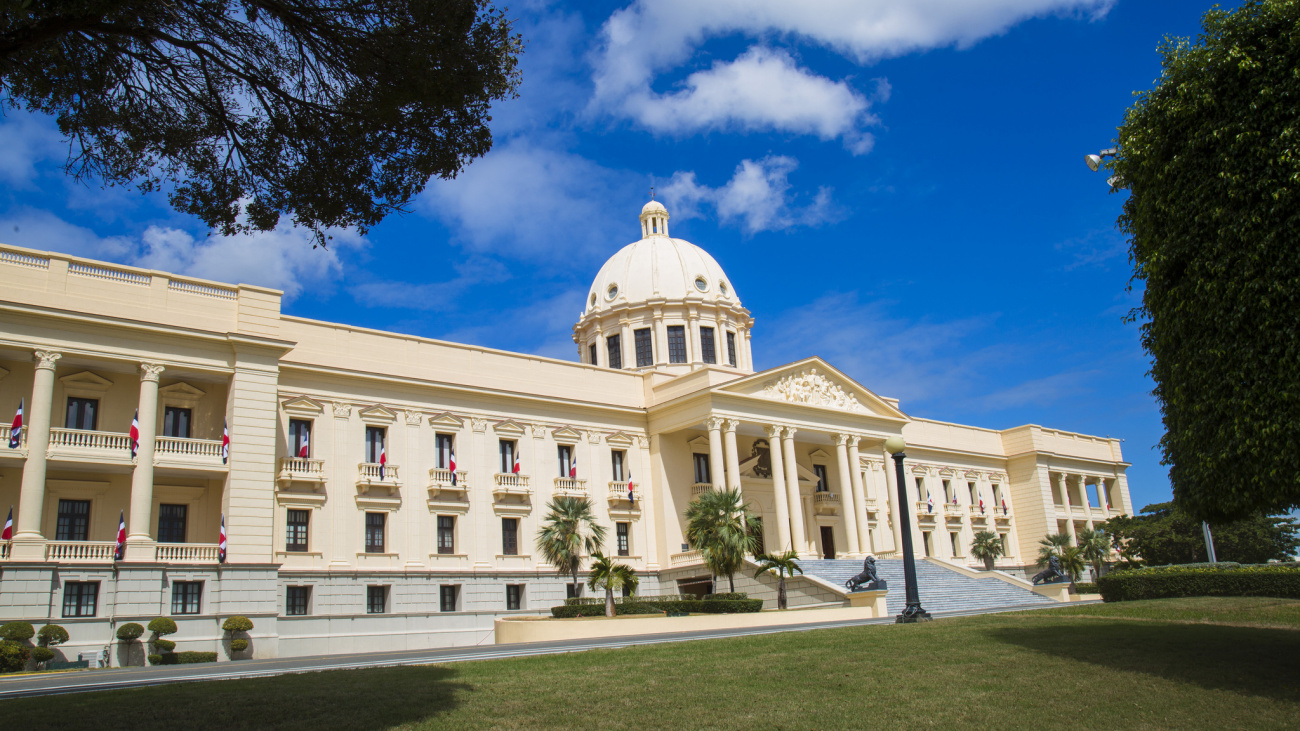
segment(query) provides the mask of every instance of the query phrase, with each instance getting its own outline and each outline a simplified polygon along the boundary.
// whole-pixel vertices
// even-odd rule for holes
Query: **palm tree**
[[[1105,559],[1109,554],[1111,543],[1110,538],[1103,530],[1085,529],[1077,534],[1077,543],[1083,554],[1084,559],[1092,564],[1097,577],[1103,576],[1105,566]]]
[[[1045,567],[1048,565],[1050,558],[1054,556],[1059,559],[1063,550],[1072,545],[1071,541],[1068,535],[1059,533],[1046,535],[1039,543],[1038,566]]]
[[[725,575],[729,578],[730,590],[734,592],[734,574],[743,564],[745,555],[753,553],[757,545],[754,535],[747,529],[747,524],[752,518],[748,504],[744,503],[739,490],[733,489],[707,490],[689,504],[685,513],[687,523],[686,536],[689,544],[700,552],[705,563],[715,575]]]
[[[605,591],[605,605],[607,618],[615,616],[614,590],[626,587],[633,593],[639,583],[634,569],[626,564],[616,563],[610,558],[597,551],[592,554],[592,564],[587,586],[594,590],[602,587]]]
[[[1086,566],[1084,558],[1084,553],[1082,549],[1077,546],[1067,546],[1060,551],[1059,560],[1063,571],[1067,573],[1070,577],[1070,587],[1071,591],[1075,591],[1075,585],[1078,575],[1082,573]]]
[[[785,580],[786,574],[792,576],[796,573],[803,574],[802,570],[797,563],[797,553],[792,550],[779,554],[763,554],[756,557],[759,567],[754,576],[755,580],[764,573],[775,574],[778,578],[778,592],[777,596],[778,608],[782,610],[787,609],[787,600]]]
[[[1001,539],[996,533],[989,531],[978,531],[973,537],[970,552],[975,558],[983,560],[987,571],[994,570],[994,560],[1005,554],[1005,547]]]
[[[559,496],[546,505],[548,512],[538,533],[537,542],[539,551],[547,562],[556,567],[560,575],[571,575],[573,579],[573,592],[575,597],[579,595],[580,584],[578,576],[582,561],[583,552],[594,554],[601,548],[606,536],[606,528],[596,523],[590,500],[585,497]]]

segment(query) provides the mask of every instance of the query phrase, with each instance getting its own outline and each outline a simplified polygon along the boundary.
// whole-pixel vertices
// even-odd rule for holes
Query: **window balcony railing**
[[[107,452],[116,452],[130,456],[130,434],[63,428],[51,428],[49,446],[51,450],[69,450]]]
[[[460,496],[468,493],[468,473],[463,470],[457,470],[455,474],[455,483],[453,485],[452,470],[443,468],[431,468],[429,472],[429,480],[428,487],[431,497],[436,497],[441,493],[447,493],[453,496]]]
[[[824,491],[814,493],[814,511],[819,514],[828,515],[836,514],[839,508],[841,500],[838,494],[833,492]]]
[[[529,487],[529,476],[525,475],[509,473],[495,473],[494,478],[494,486],[493,491],[494,497],[498,500],[508,496],[518,496],[522,498],[530,496],[532,491]]]
[[[916,506],[917,516],[923,518],[928,516],[932,518],[936,511],[937,510],[942,510],[942,506],[932,506],[926,501],[917,501]]]
[[[586,479],[582,478],[555,477],[554,482],[554,494],[579,497],[587,495]]]
[[[947,503],[945,506],[945,515],[951,517],[964,517],[966,510],[963,506],[957,504]]]
[[[109,563],[113,561],[116,548],[116,542],[64,541],[51,541],[46,543],[46,561],[70,561],[94,563]]]
[[[993,511],[993,517],[999,521],[1005,521],[1010,519],[1014,515],[1014,511],[1008,509],[1005,513],[1001,508],[998,508]]]
[[[222,446],[220,440],[194,439],[162,436],[155,439],[155,462],[161,462],[180,465],[224,468],[222,461]]]
[[[155,546],[155,558],[157,562],[197,564],[217,563],[219,546],[215,544],[161,543]]]
[[[324,459],[319,459],[292,457],[280,458],[280,463],[277,481],[282,484],[286,484],[297,481],[321,484],[325,483],[325,476]]]
[[[358,464],[358,486],[367,486],[374,485],[395,488],[400,486],[399,467],[394,464],[386,464],[382,466],[382,475],[380,463],[363,462]]]
[[[878,511],[877,500],[874,498],[864,498],[864,505],[866,512],[870,513]]]
[[[7,424],[0,425],[0,448],[7,448],[8,443],[11,436],[11,426]],[[26,449],[27,443],[27,430],[23,430],[21,435],[19,449]]]
[[[608,489],[607,498],[610,503],[628,501],[628,481],[615,481],[608,482]],[[635,492],[640,493],[640,487]]]
[[[130,434],[54,427],[50,429],[50,451],[53,456],[68,458],[84,457],[96,459],[112,458],[123,461],[130,460]],[[221,460],[221,441],[213,440],[158,436],[155,440],[154,463],[177,467],[196,467],[216,469],[226,469]],[[7,441],[8,427],[3,431]],[[24,432],[24,444],[27,436]]]
[[[6,541],[0,544],[0,560],[7,560],[10,558],[11,550],[11,541]]]
[[[699,495],[712,489],[712,483],[694,483],[691,488],[691,494],[693,497]]]
[[[700,563],[704,560],[698,550],[684,552],[670,555],[670,567],[685,566]]]

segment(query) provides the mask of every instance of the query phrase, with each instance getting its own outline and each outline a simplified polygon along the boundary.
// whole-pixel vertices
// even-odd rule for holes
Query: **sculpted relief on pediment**
[[[763,389],[758,395],[766,398],[793,403],[805,404],[859,413],[871,413],[858,400],[856,396],[819,372],[817,368],[809,368],[765,383]]]

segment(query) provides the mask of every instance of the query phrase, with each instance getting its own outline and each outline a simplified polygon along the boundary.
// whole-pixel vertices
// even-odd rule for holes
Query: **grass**
[[[880,727],[1115,728],[1294,728],[1300,724],[1300,601],[1265,599],[1175,599],[950,619],[921,625],[844,628],[439,666],[342,671],[9,701],[0,704],[6,728],[184,729],[337,729],[710,728],[727,729]]]

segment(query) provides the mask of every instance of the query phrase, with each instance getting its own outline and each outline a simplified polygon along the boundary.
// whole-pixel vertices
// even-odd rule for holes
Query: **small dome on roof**
[[[652,200],[643,206],[642,214],[653,212],[662,212],[667,213],[667,210],[663,204],[655,200]]]

